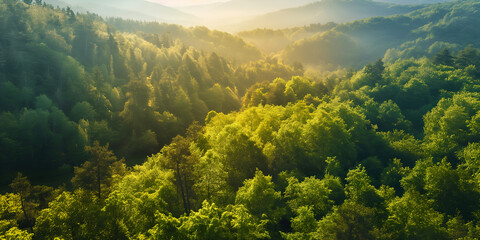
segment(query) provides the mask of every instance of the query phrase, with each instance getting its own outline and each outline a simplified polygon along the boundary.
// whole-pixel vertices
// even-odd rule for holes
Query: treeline
[[[252,59],[259,59],[259,51],[247,45],[240,39],[223,34],[219,37],[204,38],[203,43],[218,47],[199,50],[183,42],[192,41],[191,36],[198,36],[199,32],[214,36],[218,34],[205,29],[181,29],[189,38],[169,33],[169,27],[158,33],[145,32],[131,33],[121,32],[99,17],[92,14],[77,14],[69,9],[55,9],[38,1],[27,3],[11,0],[1,0],[0,5],[0,121],[0,139],[1,181],[3,186],[13,178],[16,171],[22,171],[36,181],[53,175],[61,178],[56,180],[51,179],[53,184],[71,176],[74,167],[83,163],[86,157],[84,147],[98,141],[103,145],[109,143],[119,157],[125,157],[129,165],[137,163],[147,155],[157,152],[175,136],[183,132],[194,121],[203,122],[206,114],[211,110],[226,113],[240,109],[242,96],[251,84],[278,77],[288,78],[302,74],[303,68],[284,65],[272,58],[262,59],[242,65],[212,52],[228,46],[238,45],[240,49],[232,49],[250,55]],[[115,24],[119,26],[142,23],[121,22],[117,20]],[[215,42],[220,37],[224,45]]]
[[[249,42],[250,42],[267,54],[277,53],[281,51],[291,44],[299,40],[310,37],[320,32],[324,32],[330,30],[338,24],[331,22],[324,24],[312,24],[308,26],[290,28],[278,30],[274,30],[265,28],[261,29],[260,28],[248,31],[243,31],[238,33],[237,35]]]
[[[262,54],[260,50],[249,44],[248,44],[241,38],[224,32],[211,30],[205,27],[196,27],[188,28],[178,25],[154,22],[142,22],[130,20],[126,20],[119,18],[111,18],[106,21],[120,31],[134,33],[142,32],[142,35],[148,38],[152,38],[147,34],[153,34],[160,35],[160,37],[168,37],[174,39],[181,39],[182,43],[188,46],[192,46],[199,50],[207,52],[214,52],[227,59],[235,63],[240,64],[258,60],[262,58]]]

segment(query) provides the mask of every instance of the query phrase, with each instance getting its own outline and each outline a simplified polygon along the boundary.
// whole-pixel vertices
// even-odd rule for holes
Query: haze
[[[105,17],[117,17],[129,19],[153,21],[178,24],[186,26],[206,26],[210,28],[233,33],[258,28],[265,28],[278,29],[304,26],[317,23],[324,24],[330,22],[341,23],[376,16],[386,16],[406,13],[420,7],[419,3],[434,3],[440,0],[402,1],[396,1],[384,0],[380,1],[358,0],[325,0],[321,1],[313,0],[228,0],[125,0],[113,1],[109,0],[101,1],[86,0],[82,1],[74,0],[45,0],[45,2],[62,8],[68,6],[77,12],[93,12]],[[391,2],[400,3],[417,3],[417,5],[398,5]]]
[[[151,0],[151,2],[154,2],[168,6],[189,6],[196,5],[209,4],[213,3],[227,1],[225,0],[182,0]]]

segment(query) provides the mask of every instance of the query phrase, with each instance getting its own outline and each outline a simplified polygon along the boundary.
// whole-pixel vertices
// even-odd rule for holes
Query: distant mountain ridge
[[[306,25],[331,22],[342,23],[377,16],[388,16],[398,14],[404,14],[424,7],[424,5],[398,5],[367,0],[323,0],[300,7],[285,9],[263,15],[249,20],[235,26],[233,28],[240,29],[267,28],[279,29]]]
[[[92,0],[43,0],[52,6],[69,7],[78,12],[92,12],[104,17],[115,17],[138,20],[163,22],[191,26],[205,26],[223,31],[234,32],[249,30],[257,28],[272,28],[277,29],[291,27],[302,26],[319,23],[334,22],[341,23],[376,16],[387,16],[395,14],[403,14],[419,8],[419,5],[395,5],[385,2],[412,3],[422,3],[439,2],[444,0],[382,0],[378,2],[363,0],[256,0],[236,0],[184,7],[169,7],[156,2],[145,0],[104,0],[100,1]]]
[[[222,3],[218,6],[223,10],[230,9],[230,10],[243,11],[250,11],[250,13],[262,13],[269,12],[286,8],[289,8],[301,6],[307,4],[318,1],[319,0],[264,0],[260,1],[256,0],[234,0]]]
[[[450,0],[379,0],[382,2],[397,4],[429,4],[445,2],[452,1]]]
[[[297,7],[301,6],[318,1],[319,0],[249,0],[231,0],[231,1],[208,4],[199,5],[180,8],[180,9],[195,15],[204,16],[208,17],[212,15],[224,15],[228,17],[235,18],[240,15],[245,16],[254,16],[287,8]]]
[[[239,0],[231,0],[231,1],[208,4],[193,6],[178,8],[187,13],[197,16],[200,20],[197,24],[203,25],[225,31],[231,30],[224,26],[229,26],[243,22],[260,15],[283,9],[302,6],[316,1],[318,0]]]
[[[130,19],[151,21],[155,21],[189,25],[193,24],[196,19],[194,16],[183,12],[177,9],[159,4],[143,0],[119,0],[115,1],[111,0],[104,0],[100,1],[90,0],[43,0],[48,4],[55,6],[65,7],[68,6],[78,12],[87,12],[85,11],[93,12],[104,17],[118,17]]]

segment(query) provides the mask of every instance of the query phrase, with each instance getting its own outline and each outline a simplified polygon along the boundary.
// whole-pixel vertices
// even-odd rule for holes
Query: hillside
[[[0,7],[0,31],[6,33],[0,36],[0,119],[2,123],[0,130],[0,158],[2,165],[0,181],[2,185],[19,170],[28,174],[35,180],[42,179],[53,182],[72,174],[72,167],[83,162],[84,146],[97,141],[109,145],[131,165],[146,155],[157,152],[176,135],[183,132],[194,121],[203,122],[208,111],[229,112],[239,109],[241,95],[252,85],[263,80],[282,76],[290,77],[302,70],[280,64],[274,60],[263,60],[258,50],[245,44],[242,40],[225,33],[214,32],[204,28],[189,29],[175,25],[152,23],[154,32],[148,32],[148,23],[123,20],[110,20],[121,29],[139,26],[135,33],[120,31],[95,14],[75,14],[71,9],[55,9],[35,4],[29,5],[13,0],[2,0]],[[240,56],[248,59],[224,58],[215,52],[226,53],[225,49],[242,52]],[[193,38],[197,38],[198,49],[189,44]],[[52,179],[46,178],[53,173],[57,177]]]
[[[478,13],[480,5],[477,1],[457,1],[431,5],[408,14],[389,17],[375,17],[339,25],[327,32],[321,32],[307,38],[298,41],[287,47],[282,53],[282,58],[290,62],[300,61],[308,65],[320,65],[360,67],[368,62],[385,56],[385,60],[391,62],[400,57],[404,58],[425,56],[429,56],[445,47],[455,51],[464,47],[469,44],[479,45],[475,40],[480,36],[480,30],[476,27],[479,23]]]
[[[337,26],[338,24],[331,22],[324,24],[312,24],[308,26],[298,27],[283,29],[275,30],[266,28],[262,29],[258,28],[253,30],[239,32],[237,35],[246,41],[249,42],[264,52],[268,54],[277,53],[284,49],[289,45],[299,40],[303,39],[308,38],[316,34],[330,30]]]
[[[133,33],[142,32],[148,34],[165,35],[171,38],[172,40],[181,39],[182,43],[188,46],[192,46],[200,50],[207,52],[215,52],[220,55],[227,58],[233,62],[238,63],[245,63],[258,60],[262,57],[261,51],[252,45],[245,42],[242,38],[223,32],[209,29],[205,27],[194,27],[188,28],[178,25],[167,24],[154,22],[146,22],[126,20],[118,18],[107,19],[108,23],[113,25],[117,29],[121,31]]]
[[[274,29],[296,27],[314,24],[323,24],[328,22],[343,23],[375,16],[388,16],[398,14],[404,14],[424,7],[420,5],[396,5],[365,0],[324,0],[300,7],[285,9],[253,18],[245,22],[235,25],[236,28],[241,29],[267,28]]]

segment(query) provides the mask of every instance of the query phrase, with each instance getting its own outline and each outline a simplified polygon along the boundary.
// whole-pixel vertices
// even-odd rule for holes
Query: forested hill
[[[208,53],[215,52],[221,56],[226,58],[231,61],[238,64],[247,63],[251,61],[259,60],[262,56],[262,54],[260,50],[251,45],[246,43],[242,38],[220,31],[210,30],[205,27],[200,27],[186,28],[179,25],[175,25],[155,22],[144,22],[120,19],[121,18],[107,18],[107,23],[113,26],[118,30],[124,32],[136,33],[141,32],[141,34],[150,34],[167,36],[172,39],[180,39],[182,43],[188,46],[192,46],[201,51],[208,52]]]
[[[475,48],[476,40],[456,37],[474,36],[477,30],[471,29],[477,2],[468,1],[436,6],[404,16],[370,19],[343,25],[315,25],[310,30],[336,29],[331,34],[341,35],[359,25],[364,33],[387,32],[388,26],[398,30],[403,18],[407,36],[429,31],[433,40],[458,43],[457,51],[425,47],[430,38],[410,44],[418,55],[400,54],[395,62],[372,61],[361,68],[306,75],[301,62],[286,66],[274,58],[260,56],[257,50],[236,37],[204,28],[188,28],[111,19],[107,21],[93,14],[78,14],[69,9],[55,9],[39,1],[0,0],[0,239],[41,240],[225,239],[237,240],[250,239],[320,240],[409,239],[478,239],[480,229],[480,50]],[[235,59],[235,51],[251,51],[253,61]],[[230,55],[222,52],[224,46],[238,46]],[[408,30],[413,22],[418,25],[415,31]],[[199,43],[193,42],[192,37],[199,37]]]
[[[444,48],[448,48],[454,51],[464,48],[467,44],[473,44],[478,47],[478,39],[480,34],[478,13],[480,9],[480,4],[477,0],[458,1],[435,4],[408,14],[389,17],[375,17],[340,25],[328,31],[323,31],[313,36],[298,41],[285,48],[281,55],[288,62],[300,61],[306,65],[317,66],[327,66],[360,67],[380,57],[385,56],[385,61],[392,62],[399,58],[421,57],[425,55],[430,56]]]
[[[264,28],[263,29],[259,28],[252,30],[239,32],[237,35],[261,49],[264,53],[269,54],[275,54],[280,52],[290,45],[297,41],[311,37],[319,33],[328,31],[336,27],[338,24],[331,22],[324,24],[312,24],[307,26],[282,29],[276,30]]]
[[[138,25],[137,33],[121,32],[98,16],[91,14],[77,14],[69,9],[54,9],[38,1],[29,5],[15,0],[1,0],[0,5],[0,120],[0,158],[2,162],[0,173],[2,185],[9,181],[18,170],[26,173],[34,179],[50,179],[54,183],[57,179],[46,178],[53,175],[61,178],[72,174],[72,168],[84,162],[85,157],[84,146],[98,141],[102,144],[110,143],[110,147],[119,155],[131,163],[157,152],[176,135],[183,132],[193,121],[203,122],[208,111],[229,112],[240,108],[242,95],[251,84],[269,79],[302,74],[302,70],[280,64],[274,59],[262,59],[260,52],[240,39],[225,33],[213,32],[205,28],[189,29],[174,25],[153,25],[156,31],[148,31],[149,25],[130,21],[110,20],[122,30]],[[234,56],[225,49],[243,53]],[[244,65],[248,60],[259,60]],[[227,59],[220,57],[225,53]],[[146,26],[143,32],[140,26]]]

